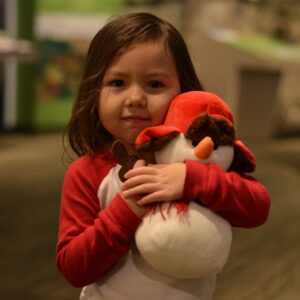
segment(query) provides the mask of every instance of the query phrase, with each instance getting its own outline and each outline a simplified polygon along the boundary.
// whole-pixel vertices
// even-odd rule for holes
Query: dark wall
[[[0,60],[0,130],[4,129],[3,128],[3,115],[4,97],[4,76],[3,63],[1,59]],[[0,0],[0,30],[3,30],[4,28],[4,0]]]

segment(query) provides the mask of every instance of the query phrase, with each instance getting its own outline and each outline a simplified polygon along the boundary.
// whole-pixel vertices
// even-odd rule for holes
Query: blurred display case
[[[0,131],[9,131],[17,129],[25,129],[31,128],[33,104],[34,98],[32,94],[34,82],[33,74],[34,62],[36,55],[35,49],[33,45],[33,23],[35,7],[35,0],[22,1],[20,0],[0,0],[0,62],[1,66],[0,85]]]
[[[28,60],[32,61],[32,60],[36,59],[36,52],[34,47],[32,43],[28,41],[15,39],[6,35],[3,30],[0,34],[0,130],[3,131],[14,129],[16,125],[16,117],[15,119],[16,111],[16,99],[8,89],[16,89],[15,75],[12,71],[12,64],[15,64],[16,61]]]

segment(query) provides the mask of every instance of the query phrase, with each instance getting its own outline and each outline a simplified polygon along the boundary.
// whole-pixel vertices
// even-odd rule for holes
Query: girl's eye
[[[124,86],[124,81],[122,80],[117,79],[115,80],[110,81],[109,85],[113,87],[120,87]]]
[[[148,84],[150,88],[161,88],[165,85],[160,81],[156,80],[153,80],[148,83],[150,84]]]

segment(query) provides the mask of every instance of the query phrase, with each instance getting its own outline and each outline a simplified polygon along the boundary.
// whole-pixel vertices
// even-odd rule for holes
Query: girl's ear
[[[250,173],[254,171],[255,169],[255,163],[249,159],[246,155],[241,149],[241,148],[235,145],[234,146],[234,157],[231,165],[229,169],[230,170],[235,171],[239,173]]]
[[[112,144],[111,151],[113,155],[116,159],[118,163],[122,166],[118,174],[121,181],[123,182],[126,180],[124,176],[126,172],[127,172],[132,169],[135,163],[139,158],[137,155],[129,155],[125,146],[121,141],[117,140]]]

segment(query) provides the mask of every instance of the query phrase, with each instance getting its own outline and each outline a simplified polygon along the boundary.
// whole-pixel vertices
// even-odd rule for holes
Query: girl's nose
[[[214,148],[214,143],[212,139],[208,136],[206,136],[206,137],[202,139],[194,149],[194,152],[195,156],[201,160],[204,160],[208,158],[211,154]]]
[[[138,87],[139,86],[135,86],[131,88],[130,88],[127,96],[126,103],[129,106],[133,106],[144,107],[146,104],[146,96],[142,88]]]

